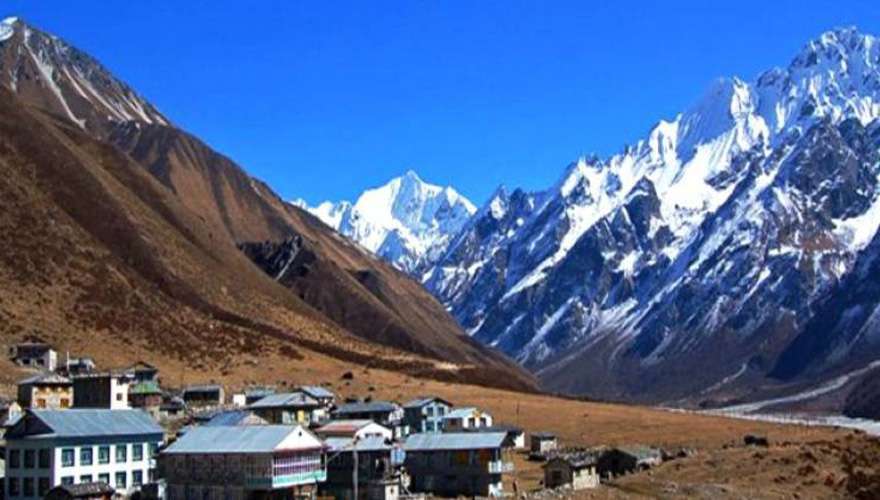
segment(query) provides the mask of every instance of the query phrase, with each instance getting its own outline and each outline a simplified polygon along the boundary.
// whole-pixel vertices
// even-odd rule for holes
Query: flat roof
[[[426,451],[482,449],[501,448],[508,434],[497,433],[421,433],[409,435],[404,444],[404,449],[408,451]]]

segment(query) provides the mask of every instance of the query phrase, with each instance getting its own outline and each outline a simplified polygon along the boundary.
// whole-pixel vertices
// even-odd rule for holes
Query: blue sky
[[[880,2],[783,1],[691,2],[613,2],[614,6],[578,1],[543,1],[259,2],[202,1],[180,2],[128,2],[7,0],[1,5],[7,15],[17,15],[91,53],[165,112],[176,124],[196,134],[271,185],[285,198],[304,197],[308,202],[355,197],[359,192],[412,168],[428,181],[453,185],[479,204],[500,184],[540,190],[555,181],[567,163],[585,153],[608,155],[639,139],[659,118],[670,118],[697,98],[714,77],[736,75],[749,80],[768,67],[787,64],[806,41],[835,26],[855,25],[865,32],[880,33]]]

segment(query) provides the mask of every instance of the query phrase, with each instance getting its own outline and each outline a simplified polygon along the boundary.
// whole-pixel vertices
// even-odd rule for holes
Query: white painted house
[[[315,432],[318,436],[324,439],[331,438],[346,438],[360,440],[370,438],[381,438],[389,441],[393,439],[393,431],[388,428],[369,420],[360,419],[358,420],[340,420],[332,421],[316,429]]]
[[[493,418],[489,413],[474,407],[466,407],[452,410],[443,418],[443,428],[444,432],[454,432],[463,430],[489,427],[493,427]]]
[[[5,499],[41,498],[53,487],[63,484],[75,484],[100,481],[110,484],[121,494],[129,494],[153,479],[155,468],[154,456],[163,439],[163,431],[148,414],[139,410],[71,409],[67,410],[30,410],[6,433],[6,470]]]

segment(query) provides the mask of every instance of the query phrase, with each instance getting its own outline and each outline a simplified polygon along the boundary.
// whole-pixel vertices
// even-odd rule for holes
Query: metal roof
[[[390,412],[395,411],[398,407],[395,403],[384,401],[374,401],[370,402],[348,403],[339,406],[334,412],[338,414],[366,413],[381,412]]]
[[[294,392],[288,393],[273,394],[266,396],[251,404],[249,408],[255,409],[268,408],[293,407],[315,407],[319,406],[318,401],[303,392]]]
[[[408,451],[458,450],[501,448],[506,438],[506,433],[421,433],[409,435],[404,444],[404,449]]]
[[[129,390],[129,394],[162,394],[162,390],[156,382],[152,381],[146,381],[135,384]]]
[[[531,438],[544,439],[556,439],[556,435],[554,433],[545,431],[543,432],[535,432],[530,434]]]
[[[218,391],[223,388],[218,384],[208,384],[206,385],[197,385],[189,386],[183,389],[182,393],[184,394],[192,392],[209,392]]]
[[[384,438],[376,436],[370,436],[358,440],[356,444],[357,451],[361,452],[390,450],[393,446]],[[354,449],[352,438],[344,437],[329,437],[324,442],[329,448],[330,452],[350,451]]]
[[[202,425],[207,426],[226,426],[249,425],[264,425],[268,423],[260,417],[247,410],[231,410],[217,413],[207,422]]]
[[[347,420],[339,420],[331,421],[315,430],[318,434],[327,433],[331,433],[348,432],[353,433],[369,425],[375,423],[371,420],[365,419],[351,419]]]
[[[433,396],[428,396],[414,399],[404,404],[404,408],[419,408],[428,404],[435,401],[441,402],[449,406],[453,406],[450,402],[443,399],[439,397]]]
[[[319,386],[302,386],[298,389],[315,398],[335,398],[335,394],[331,391],[323,387]]]
[[[277,393],[274,388],[251,388],[244,391],[245,397],[263,397]]]
[[[524,433],[523,429],[518,427],[507,425],[500,424],[497,425],[481,427],[463,428],[462,431],[465,432],[477,433],[496,432],[503,432],[509,435],[516,434],[522,434]]]
[[[28,410],[23,418],[36,418],[43,422],[51,431],[42,435],[47,437],[74,438],[153,434],[163,434],[162,428],[155,423],[148,413],[140,410],[79,409],[55,410],[44,410],[35,409]],[[18,437],[17,426],[10,431],[9,437]],[[29,437],[28,431],[23,431],[21,437]]]
[[[31,384],[62,385],[68,385],[73,384],[69,378],[53,373],[40,373],[24,379],[18,382],[19,385]]]
[[[179,439],[161,453],[165,454],[250,453],[269,453],[273,451],[287,438],[294,433],[311,436],[318,443],[317,438],[300,426],[274,425],[259,425],[257,426],[202,426],[191,428]]]
[[[466,407],[462,408],[455,409],[446,414],[445,419],[465,418],[469,418],[473,413],[479,413],[491,416],[488,412],[481,411],[474,407]]]

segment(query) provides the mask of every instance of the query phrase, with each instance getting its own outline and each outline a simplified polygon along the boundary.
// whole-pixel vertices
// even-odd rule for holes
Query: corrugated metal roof
[[[302,386],[298,389],[315,398],[335,398],[335,394],[331,391],[323,387],[319,386]]]
[[[66,377],[53,373],[40,373],[24,379],[18,382],[19,385],[39,383],[40,384],[67,385],[72,383],[70,379]]]
[[[212,392],[221,390],[223,388],[217,384],[207,384],[205,385],[197,385],[189,386],[183,389],[182,393],[185,394],[193,392]]]
[[[393,446],[382,437],[370,436],[357,441],[356,448],[358,452],[390,450]],[[324,441],[331,452],[350,451],[355,448],[352,446],[353,439],[345,437],[330,437]]]
[[[315,407],[319,406],[318,401],[302,392],[287,393],[272,394],[260,399],[248,406],[253,409],[287,407]]]
[[[419,433],[408,436],[403,448],[408,451],[453,450],[462,450],[496,448],[501,448],[506,437],[506,433]]]
[[[339,414],[363,413],[382,412],[391,412],[398,408],[396,404],[388,401],[373,401],[371,402],[349,403],[340,406],[333,412]]]
[[[480,412],[477,408],[473,407],[465,407],[461,408],[455,409],[449,412],[444,418],[450,419],[455,418],[463,419],[464,418],[468,418],[475,413],[481,413],[485,415],[489,415],[488,412]]]
[[[226,426],[249,425],[264,425],[268,423],[265,420],[247,410],[231,410],[221,412],[216,414],[207,422],[202,425],[207,426]]]
[[[319,434],[326,433],[349,432],[353,433],[364,427],[374,423],[372,420],[364,419],[351,419],[349,420],[338,420],[332,421],[322,426],[315,431]]]
[[[27,411],[34,417],[45,423],[52,431],[51,436],[56,437],[93,437],[150,434],[163,434],[163,429],[155,423],[148,413],[140,410],[79,409],[57,410],[35,410]],[[24,418],[28,418],[27,413]]]
[[[426,396],[420,398],[414,399],[404,404],[404,408],[419,408],[428,404],[435,401],[441,402],[452,407],[451,403],[441,398],[434,396]]]
[[[201,426],[190,429],[183,436],[161,453],[170,454],[191,453],[195,454],[214,453],[265,453],[272,452],[289,436],[294,433],[301,433],[315,437],[306,430],[299,426],[271,425],[263,426]]]

